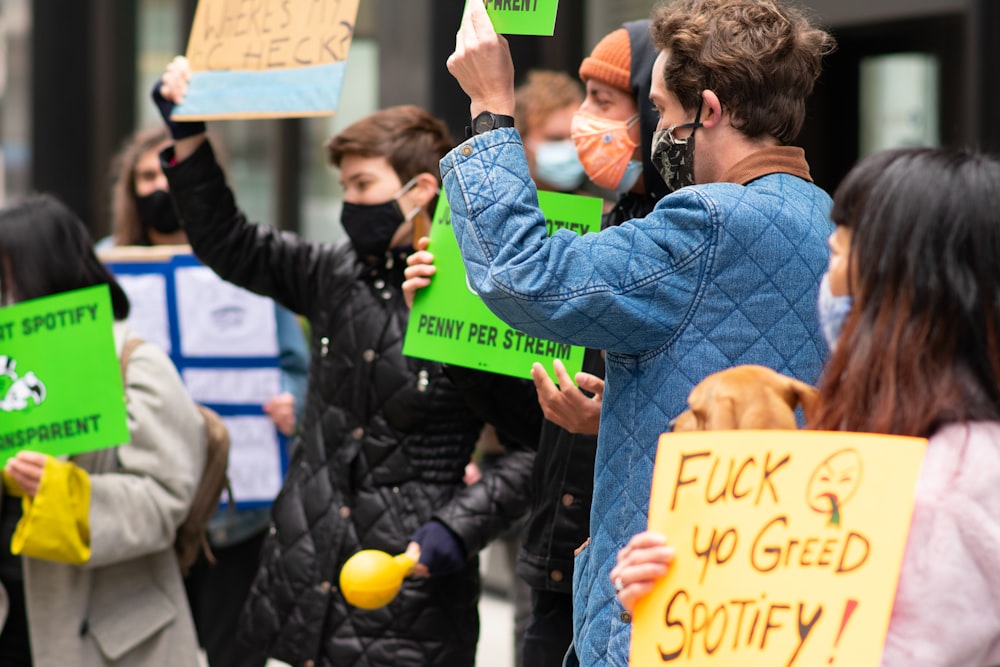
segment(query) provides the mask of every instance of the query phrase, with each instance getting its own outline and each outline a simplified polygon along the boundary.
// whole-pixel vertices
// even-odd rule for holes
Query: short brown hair
[[[805,100],[812,91],[821,70],[821,59],[836,47],[832,35],[813,26],[801,11],[772,0],[677,0],[654,10],[651,26],[651,35],[656,49],[670,51],[664,77],[667,88],[677,96],[684,109],[689,111],[700,106],[702,90],[712,90],[732,116],[733,126],[751,138],[772,136],[784,144],[794,140],[801,128],[805,114]]]
[[[339,168],[344,156],[384,157],[403,183],[419,174],[426,172],[433,174],[440,180],[439,161],[452,149],[453,143],[447,128],[443,122],[417,106],[403,105],[377,111],[357,121],[329,139],[325,145],[330,164]]]
[[[525,80],[515,91],[515,120],[516,128],[522,135],[543,123],[550,114],[570,106],[578,106],[584,99],[583,88],[579,82],[564,72],[545,70],[530,70]]]
[[[135,169],[140,159],[145,153],[170,140],[170,136],[165,125],[158,124],[138,130],[127,139],[112,162],[113,181],[111,195],[112,233],[114,245],[144,245],[149,243],[148,236],[139,218],[136,206],[135,183]]]

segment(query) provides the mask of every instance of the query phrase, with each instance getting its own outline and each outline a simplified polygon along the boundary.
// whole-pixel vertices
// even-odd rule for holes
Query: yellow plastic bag
[[[46,461],[38,491],[33,499],[25,495],[22,500],[23,515],[16,527],[11,543],[11,553],[56,562],[79,565],[88,562],[91,552],[90,546],[89,513],[91,490],[89,475],[81,468],[70,462],[49,457]]]

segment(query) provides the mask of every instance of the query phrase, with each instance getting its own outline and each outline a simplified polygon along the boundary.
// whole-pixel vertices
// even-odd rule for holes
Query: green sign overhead
[[[583,348],[531,336],[508,326],[489,310],[479,297],[469,288],[461,255],[451,224],[451,211],[442,190],[431,229],[429,250],[434,254],[436,272],[429,286],[416,294],[402,351],[406,355],[517,377],[530,378],[532,362],[540,362],[553,378],[552,361],[560,358],[571,377],[582,368]],[[537,195],[551,234],[557,229],[567,228],[580,234],[599,231],[602,206],[601,199],[541,191]]]
[[[122,379],[113,337],[113,317],[109,288],[103,285],[24,302],[0,309],[0,465],[23,449],[56,455],[67,455],[127,443],[129,439]]]
[[[555,25],[558,6],[558,0],[484,0],[484,5],[496,32],[500,34],[550,36],[554,34]]]

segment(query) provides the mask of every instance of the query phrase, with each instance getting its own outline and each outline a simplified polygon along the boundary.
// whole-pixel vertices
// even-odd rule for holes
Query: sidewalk
[[[506,599],[489,592],[484,592],[479,605],[481,630],[477,651],[476,667],[513,667],[513,612],[510,604]],[[275,660],[269,660],[266,667],[288,667],[285,663]]]

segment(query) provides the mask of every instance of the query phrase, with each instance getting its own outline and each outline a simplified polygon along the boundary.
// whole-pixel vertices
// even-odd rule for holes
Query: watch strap
[[[488,111],[484,111],[471,120],[471,124],[466,127],[466,138],[470,138],[478,134],[498,128],[515,126],[515,120],[513,116],[498,114]]]

